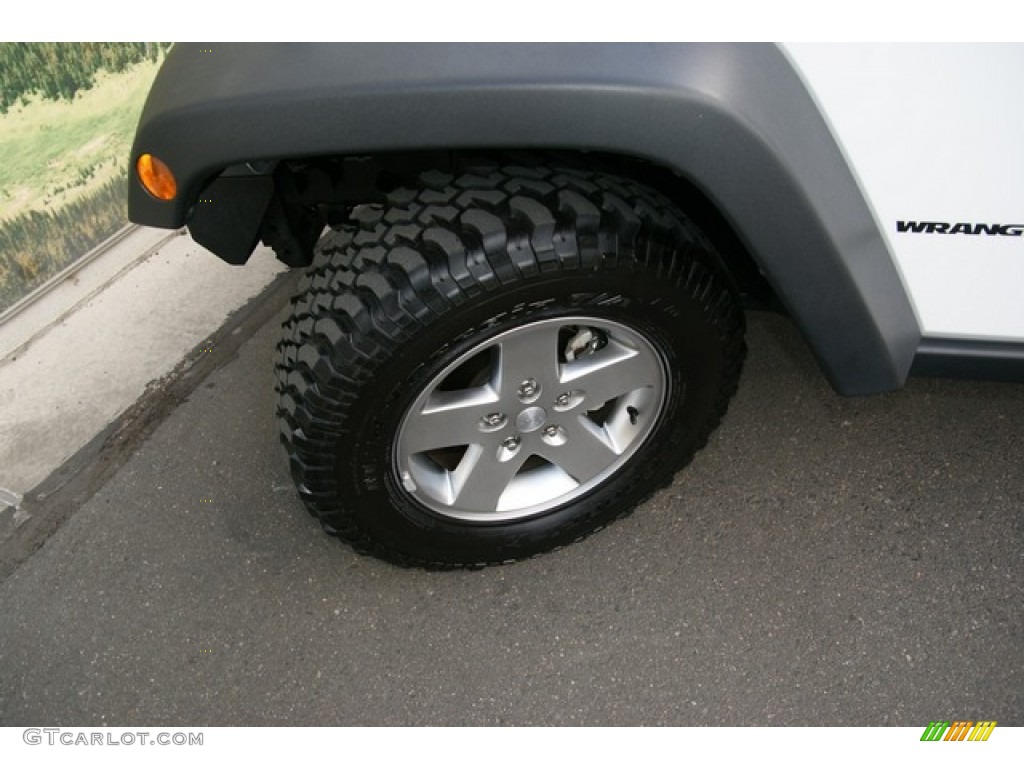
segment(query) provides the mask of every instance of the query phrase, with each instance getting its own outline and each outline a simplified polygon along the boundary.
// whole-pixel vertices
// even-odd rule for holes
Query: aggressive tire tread
[[[744,319],[731,283],[706,237],[662,195],[635,182],[591,170],[491,165],[456,174],[433,171],[420,175],[416,186],[394,190],[384,205],[358,206],[344,226],[327,232],[318,245],[313,264],[302,280],[279,344],[275,378],[282,438],[301,499],[326,530],[359,550],[399,565],[433,568],[472,568],[519,559],[512,556],[455,561],[412,554],[368,533],[351,512],[331,447],[350,439],[353,409],[362,393],[420,332],[468,304],[545,275],[577,276],[581,288],[592,273],[652,272],[698,303],[707,322],[719,336],[723,362],[713,410],[695,435],[668,432],[668,442],[682,451],[677,469],[702,447],[724,414],[735,390],[744,356]],[[647,487],[646,496],[672,481],[671,471],[654,477],[639,469],[629,488]],[[579,540],[632,510],[632,503],[574,537]]]

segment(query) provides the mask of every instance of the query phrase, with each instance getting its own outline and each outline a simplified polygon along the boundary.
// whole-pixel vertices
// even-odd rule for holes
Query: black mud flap
[[[230,264],[241,265],[245,263],[257,245],[261,224],[274,190],[274,182],[272,176],[250,176],[246,177],[219,177],[206,187],[195,204],[187,227],[194,240]]]

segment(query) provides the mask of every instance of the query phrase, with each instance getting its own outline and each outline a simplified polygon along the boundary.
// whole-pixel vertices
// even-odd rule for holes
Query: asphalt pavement
[[[782,317],[751,315],[749,363],[724,425],[688,469],[629,518],[579,544],[523,563],[473,572],[406,571],[359,555],[324,535],[297,500],[276,435],[271,368],[281,313],[191,384],[143,440],[128,443],[101,485],[67,501],[57,530],[0,583],[0,725],[812,725],[924,725],[935,719],[995,719],[1002,725],[1024,725],[1024,479],[1020,448],[1024,430],[1024,385],[915,379],[900,393],[843,399],[829,388],[798,334]]]

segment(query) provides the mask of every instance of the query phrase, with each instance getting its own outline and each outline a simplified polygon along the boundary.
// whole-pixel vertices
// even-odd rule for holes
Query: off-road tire
[[[633,181],[589,170],[491,165],[464,173],[431,172],[389,194],[387,204],[358,207],[349,223],[324,235],[285,325],[276,370],[281,435],[300,497],[325,530],[364,552],[401,565],[437,568],[474,567],[513,561],[576,541],[624,516],[687,464],[719,423],[736,388],[744,355],[744,320],[737,295],[712,245],[688,218],[660,194]],[[449,510],[400,469],[399,434],[417,410],[411,409],[454,361],[504,334],[524,333],[560,318],[588,318],[597,338],[603,323],[658,362],[665,374],[658,409],[622,465],[611,465],[610,476],[595,473],[585,492],[490,520],[476,512],[459,517],[457,505]],[[556,429],[550,390],[536,419],[510,410],[501,423],[511,435],[520,423],[529,431],[545,418],[546,430]],[[546,432],[522,433],[527,442]]]

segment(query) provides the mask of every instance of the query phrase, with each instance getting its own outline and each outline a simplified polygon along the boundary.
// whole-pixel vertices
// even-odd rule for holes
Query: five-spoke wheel
[[[641,334],[620,323],[597,318],[573,316],[527,323],[477,345],[454,360],[428,384],[403,417],[396,442],[395,463],[404,488],[418,501],[441,514],[464,520],[488,521],[511,520],[540,513],[585,494],[625,463],[639,448],[658,420],[666,393],[667,369],[659,353]]]

